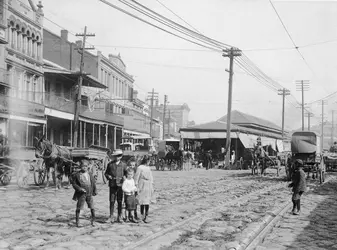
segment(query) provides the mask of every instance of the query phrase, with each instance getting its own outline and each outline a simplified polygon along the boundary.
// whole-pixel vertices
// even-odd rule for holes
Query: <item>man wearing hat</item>
[[[295,215],[299,215],[300,211],[300,200],[301,196],[306,190],[306,182],[305,173],[303,170],[303,161],[299,159],[298,158],[295,162],[294,167],[295,165],[295,171],[293,175],[293,179],[291,184],[289,184],[289,187],[292,187],[293,194],[292,197],[293,206],[292,213]],[[297,207],[297,212],[296,210]]]
[[[106,170],[105,175],[106,177],[109,181],[109,187],[110,215],[109,220],[112,224],[113,220],[113,217],[115,201],[117,200],[117,204],[118,214],[117,221],[118,223],[122,223],[122,207],[123,193],[122,186],[126,173],[127,165],[123,162],[121,160],[123,155],[123,151],[119,149],[118,149],[113,152],[112,156],[115,157],[115,160],[109,163]]]

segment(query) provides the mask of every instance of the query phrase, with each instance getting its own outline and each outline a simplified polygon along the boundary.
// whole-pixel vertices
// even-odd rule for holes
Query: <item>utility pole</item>
[[[79,118],[81,103],[82,84],[83,80],[84,57],[84,51],[90,49],[95,49],[93,48],[86,48],[85,46],[86,42],[86,38],[89,36],[95,36],[95,34],[87,34],[87,27],[85,26],[83,34],[76,34],[76,36],[82,36],[83,38],[82,44],[82,48],[78,48],[78,52],[81,54],[80,67],[77,90],[76,97],[75,109],[74,122],[74,130],[73,143],[73,147],[78,147],[78,142]]]
[[[302,106],[301,104],[302,108],[302,131],[304,131],[304,91],[305,91],[309,90],[309,86],[310,82],[309,80],[299,80],[301,81],[296,81],[296,88],[297,86],[296,90],[299,91],[303,92],[302,93]]]
[[[166,95],[164,95],[164,102],[163,117],[163,140],[165,140],[165,121],[166,111],[166,107],[168,99],[168,96]]]
[[[228,95],[227,116],[227,127],[226,132],[227,136],[226,141],[226,150],[225,167],[229,166],[230,158],[230,154],[231,136],[230,138],[231,130],[231,116],[232,96],[232,92],[233,76],[234,72],[233,71],[234,57],[239,56],[241,56],[241,52],[239,49],[235,48],[231,48],[223,51],[223,57],[229,57],[230,61],[230,67],[229,71],[227,70],[225,71],[229,72],[229,82]]]
[[[278,95],[282,95],[282,139],[284,139],[284,120],[285,104],[285,99],[286,95],[290,95],[290,91],[288,89],[282,88],[284,89],[279,89],[278,91]]]
[[[310,126],[311,128],[310,123],[310,118],[314,116],[315,115],[311,112],[309,110],[306,114],[306,117],[308,117],[308,131],[310,131]]]
[[[322,110],[322,114],[321,117],[322,115],[321,128],[321,151],[323,151],[324,147],[324,105],[326,105],[326,101],[324,100],[321,101]]]
[[[333,146],[334,142],[334,111],[336,110],[332,110],[332,121],[331,136],[331,146]]]
[[[150,136],[152,141],[153,137],[153,112],[154,100],[158,100],[158,93],[153,91],[155,90],[153,89],[152,88],[152,92],[148,92],[148,96],[147,100],[150,100],[151,102],[151,112],[150,117],[151,115],[150,126]]]
[[[169,114],[168,127],[168,138],[170,138],[170,130],[171,116],[171,111],[169,108]]]

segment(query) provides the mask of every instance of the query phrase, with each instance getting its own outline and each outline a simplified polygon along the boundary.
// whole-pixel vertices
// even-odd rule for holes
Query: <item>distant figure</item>
[[[235,152],[233,149],[231,159],[231,164],[234,165],[235,161]]]
[[[241,170],[243,169],[243,157],[240,157],[239,162],[238,168]]]
[[[306,190],[306,182],[305,173],[303,170],[303,161],[299,159],[295,161],[295,171],[292,179],[292,183],[288,185],[290,186],[288,187],[292,187],[293,194],[292,197],[293,207],[292,212],[295,216],[300,214],[300,200],[301,196]]]
[[[330,152],[337,153],[337,142],[333,142],[335,143],[331,146],[330,151]]]

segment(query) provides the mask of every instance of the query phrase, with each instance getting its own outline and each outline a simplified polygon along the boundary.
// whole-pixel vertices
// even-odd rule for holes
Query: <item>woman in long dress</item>
[[[138,197],[137,195],[139,206],[140,204],[140,211],[142,216],[142,220],[146,223],[148,223],[147,219],[149,210],[149,207],[154,190],[153,187],[153,178],[151,170],[149,165],[150,161],[150,160],[149,156],[145,155],[142,160],[140,165],[137,169],[137,171],[135,177],[135,182],[138,192]]]

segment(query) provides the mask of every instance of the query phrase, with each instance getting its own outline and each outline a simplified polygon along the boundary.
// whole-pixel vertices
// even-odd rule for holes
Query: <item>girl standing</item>
[[[140,165],[137,169],[137,171],[135,177],[135,182],[138,192],[138,202],[139,202],[142,219],[144,223],[148,223],[147,219],[149,210],[149,207],[154,190],[153,187],[153,178],[151,170],[149,165],[150,161],[150,160],[149,156],[145,155],[142,160]]]

